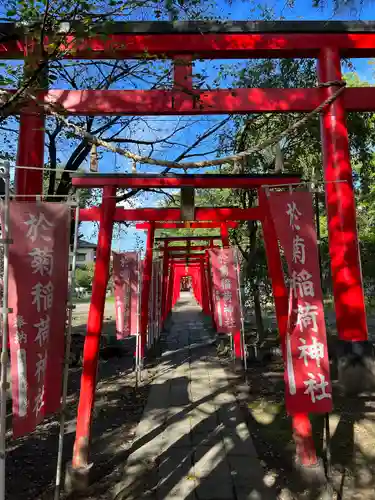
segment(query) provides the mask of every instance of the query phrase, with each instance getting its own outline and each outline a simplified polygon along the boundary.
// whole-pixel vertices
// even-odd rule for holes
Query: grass
[[[74,297],[73,302],[75,304],[89,304],[91,299],[91,295],[83,298]],[[114,296],[110,296],[106,298],[106,302],[113,303],[114,303]]]

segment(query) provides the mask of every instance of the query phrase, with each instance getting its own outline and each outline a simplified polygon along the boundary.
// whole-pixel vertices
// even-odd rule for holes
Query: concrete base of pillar
[[[161,356],[162,352],[161,344],[160,340],[156,340],[153,345],[148,348],[146,354],[146,360],[147,364],[151,363],[158,359]]]
[[[68,463],[66,467],[65,476],[64,489],[66,494],[71,494],[75,492],[82,492],[86,491],[89,486],[91,482],[91,476],[92,464],[85,467],[73,468],[71,463]]]
[[[301,480],[310,488],[324,489],[327,485],[327,481],[323,461],[319,458],[317,463],[313,465],[303,465],[296,456],[295,461],[295,468],[299,475]]]
[[[224,334],[217,334],[215,337],[215,342],[217,349],[217,354],[220,356],[225,356],[230,354],[231,346],[231,344],[230,335]]]
[[[242,373],[244,371],[244,367],[243,362],[241,359],[235,359],[234,364],[234,369],[235,373]]]
[[[347,342],[341,340],[337,342],[336,351],[338,378],[340,386],[346,394],[354,394],[366,391],[373,391],[375,388],[375,362],[374,349],[373,344],[367,341],[359,342]]]

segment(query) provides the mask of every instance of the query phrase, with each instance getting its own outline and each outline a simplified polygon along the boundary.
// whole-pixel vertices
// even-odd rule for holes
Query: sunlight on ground
[[[268,425],[272,423],[280,412],[281,408],[281,404],[265,401],[267,400],[259,400],[261,401],[256,401],[248,403],[248,407],[252,415],[257,422],[266,425]]]

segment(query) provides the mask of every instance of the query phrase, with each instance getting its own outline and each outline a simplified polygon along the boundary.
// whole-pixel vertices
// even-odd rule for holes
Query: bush
[[[77,287],[81,287],[87,289],[91,289],[92,287],[93,278],[94,270],[94,265],[90,265],[88,266],[84,266],[76,269],[75,282]]]

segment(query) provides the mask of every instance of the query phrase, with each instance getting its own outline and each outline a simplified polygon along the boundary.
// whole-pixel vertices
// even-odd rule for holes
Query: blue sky
[[[368,20],[375,19],[375,1],[368,2],[360,11],[346,10],[338,13],[337,16],[332,16],[332,11],[329,5],[326,9],[321,10],[310,7],[311,2],[307,0],[296,0],[295,8],[288,8],[285,1],[272,0],[267,3],[267,7],[274,10],[274,16],[278,18],[282,17],[288,20],[317,20],[338,19],[342,20],[357,19]],[[225,2],[218,2],[218,10],[223,18],[235,20],[255,20],[261,17],[259,10],[251,11],[248,6],[248,2],[236,1],[231,7]],[[361,78],[367,80],[372,84],[373,78],[373,68],[367,59],[356,59],[354,62],[355,69]],[[122,249],[130,249],[135,241],[134,231],[128,230],[126,237],[122,238],[120,244]],[[212,63],[208,72],[209,79],[216,77]],[[196,126],[194,130],[200,130],[205,127],[201,126]],[[217,120],[223,117],[208,117],[212,120]],[[195,69],[198,70],[198,65]],[[148,172],[151,169],[147,168]]]
[[[328,0],[326,8],[322,10],[311,8],[311,0],[296,0],[293,8],[287,7],[291,0],[269,0],[259,2],[267,8],[270,16],[274,19],[301,20],[345,20],[354,19],[368,20],[375,19],[375,0],[368,0],[360,10],[346,9],[340,12],[336,16],[332,15],[332,1]],[[236,20],[255,20],[263,18],[260,8],[249,8],[252,2],[236,0],[230,5],[222,0],[215,2],[216,7],[211,14],[221,19]],[[137,130],[134,137],[143,140],[164,136],[176,126],[179,117],[149,117],[148,122],[155,131],[151,132],[150,127],[145,130]],[[198,122],[193,124],[189,129],[178,134],[178,142],[189,144],[196,135],[201,133],[223,117],[209,116],[200,117]],[[110,153],[104,153],[100,165],[100,171],[104,172],[117,170],[127,172],[132,167],[124,157]],[[137,242],[136,232],[144,242],[144,234],[129,228],[120,238],[115,234],[114,248],[124,250],[133,249]],[[373,68],[366,59],[362,60],[356,59],[354,63],[355,69],[361,78],[373,83]],[[215,65],[211,62],[195,65],[195,71],[205,70],[208,80],[213,80],[217,73],[217,68],[220,62],[216,60]],[[174,159],[180,151],[178,147],[167,149],[155,149],[154,157],[169,159]],[[214,148],[216,143],[213,139],[195,152],[202,154]],[[87,239],[95,239],[92,228],[90,224],[84,224],[84,232]],[[143,206],[156,205],[158,197],[149,197]],[[158,170],[152,167],[140,166],[139,171],[157,172]],[[69,150],[60,152],[63,161],[69,158]],[[183,122],[187,122],[190,118],[184,117]],[[136,151],[144,154],[145,150]]]
[[[286,0],[267,0],[258,2],[258,3],[274,12],[275,18],[290,20],[353,20],[357,19],[364,20],[368,20],[373,19],[375,4],[373,0],[364,1],[365,5],[356,8],[361,2],[353,2],[354,7],[342,9],[333,16],[333,8],[334,2],[331,0],[326,0],[326,7],[322,9],[316,9],[311,6],[312,1],[308,0],[296,0],[293,2]],[[252,9],[247,1],[235,1],[233,5],[229,6],[219,1],[220,9],[228,18],[242,20],[256,20],[261,11],[260,8]],[[293,7],[289,6],[294,3]]]

